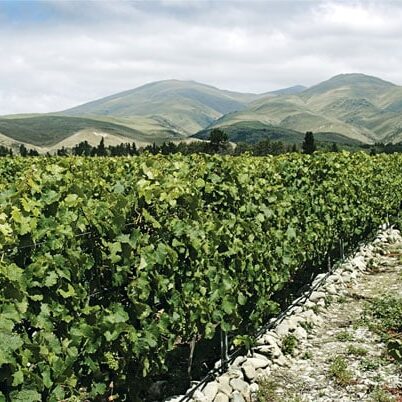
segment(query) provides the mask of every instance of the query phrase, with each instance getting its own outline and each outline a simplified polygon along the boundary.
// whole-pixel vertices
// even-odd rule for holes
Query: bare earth
[[[377,335],[369,330],[361,320],[365,306],[370,299],[383,295],[402,296],[402,238],[398,237],[397,243],[382,245],[383,249],[369,264],[370,269],[360,276],[358,280],[348,284],[343,293],[334,295],[327,301],[328,307],[322,308],[319,314],[323,319],[322,325],[311,330],[306,342],[301,347],[296,357],[291,358],[290,367],[273,369],[269,381],[275,384],[275,395],[266,402],[328,402],[332,401],[342,402],[357,401],[398,402],[402,401],[402,367],[385,356],[385,346]],[[343,384],[339,384],[331,375],[331,365],[337,357],[347,362],[350,378]],[[350,354],[350,347],[366,350],[363,353]]]

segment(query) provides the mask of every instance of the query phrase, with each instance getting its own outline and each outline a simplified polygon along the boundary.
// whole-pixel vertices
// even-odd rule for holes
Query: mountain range
[[[202,139],[207,138],[211,129],[219,127],[227,132],[231,141],[253,143],[265,138],[280,140],[290,143],[300,143],[305,131],[312,131],[320,140],[343,143],[402,142],[402,87],[375,77],[355,73],[338,75],[309,88],[298,85],[276,91],[259,94],[234,92],[191,81],[168,80],[155,82],[55,113],[0,116],[0,144],[15,147],[22,143],[42,151],[53,150],[62,146],[69,147],[84,140],[96,145],[103,136],[106,144],[115,144],[123,142],[135,142],[140,146],[154,142],[173,141],[186,141],[197,138]]]

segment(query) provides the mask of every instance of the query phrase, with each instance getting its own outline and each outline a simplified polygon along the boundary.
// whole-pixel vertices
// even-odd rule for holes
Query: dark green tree
[[[22,157],[26,157],[28,154],[28,150],[25,146],[24,144],[21,144],[19,148],[19,152]]]
[[[332,143],[330,151],[333,152],[339,152],[339,148],[337,144],[336,143]]]
[[[13,155],[11,147],[10,149],[4,146],[0,145],[0,157],[11,156]]]
[[[221,151],[226,148],[226,145],[228,141],[228,135],[222,130],[218,128],[214,128],[210,133],[209,137],[208,139],[210,143],[210,147],[212,152],[217,152]]]
[[[92,146],[85,140],[76,145],[72,148],[72,153],[73,155],[82,156],[91,156]]]
[[[68,156],[68,151],[63,145],[62,148],[57,150],[56,154],[58,155],[56,156]]]
[[[302,149],[304,154],[313,154],[316,149],[316,146],[313,134],[311,131],[307,131],[309,132],[306,132],[304,140],[302,144]]]
[[[27,154],[27,156],[39,156],[39,152],[38,151],[34,149],[30,149]]]
[[[96,150],[96,155],[99,156],[106,156],[107,154],[104,141],[104,137],[103,136]]]

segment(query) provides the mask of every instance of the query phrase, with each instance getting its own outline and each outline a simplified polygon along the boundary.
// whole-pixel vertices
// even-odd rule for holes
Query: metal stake
[[[227,333],[221,329],[220,334],[221,354],[221,369],[222,373],[226,371],[228,363],[228,340]]]

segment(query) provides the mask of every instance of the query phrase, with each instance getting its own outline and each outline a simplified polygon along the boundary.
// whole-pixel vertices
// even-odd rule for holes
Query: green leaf
[[[22,371],[23,370],[19,370],[15,372],[14,371],[13,378],[12,386],[17,386],[23,383],[24,381],[24,375]]]
[[[239,293],[238,296],[238,303],[241,305],[245,305],[247,301],[247,298],[241,293]]]
[[[222,305],[223,310],[228,314],[232,314],[235,309],[235,305],[230,301],[228,300],[223,300]]]
[[[64,298],[70,298],[76,295],[76,293],[74,287],[70,284],[68,284],[68,287],[66,291],[62,290],[64,289],[59,289],[57,292]]]
[[[10,394],[12,402],[39,402],[42,400],[41,396],[37,391],[33,390],[23,390],[19,391],[15,391]]]

